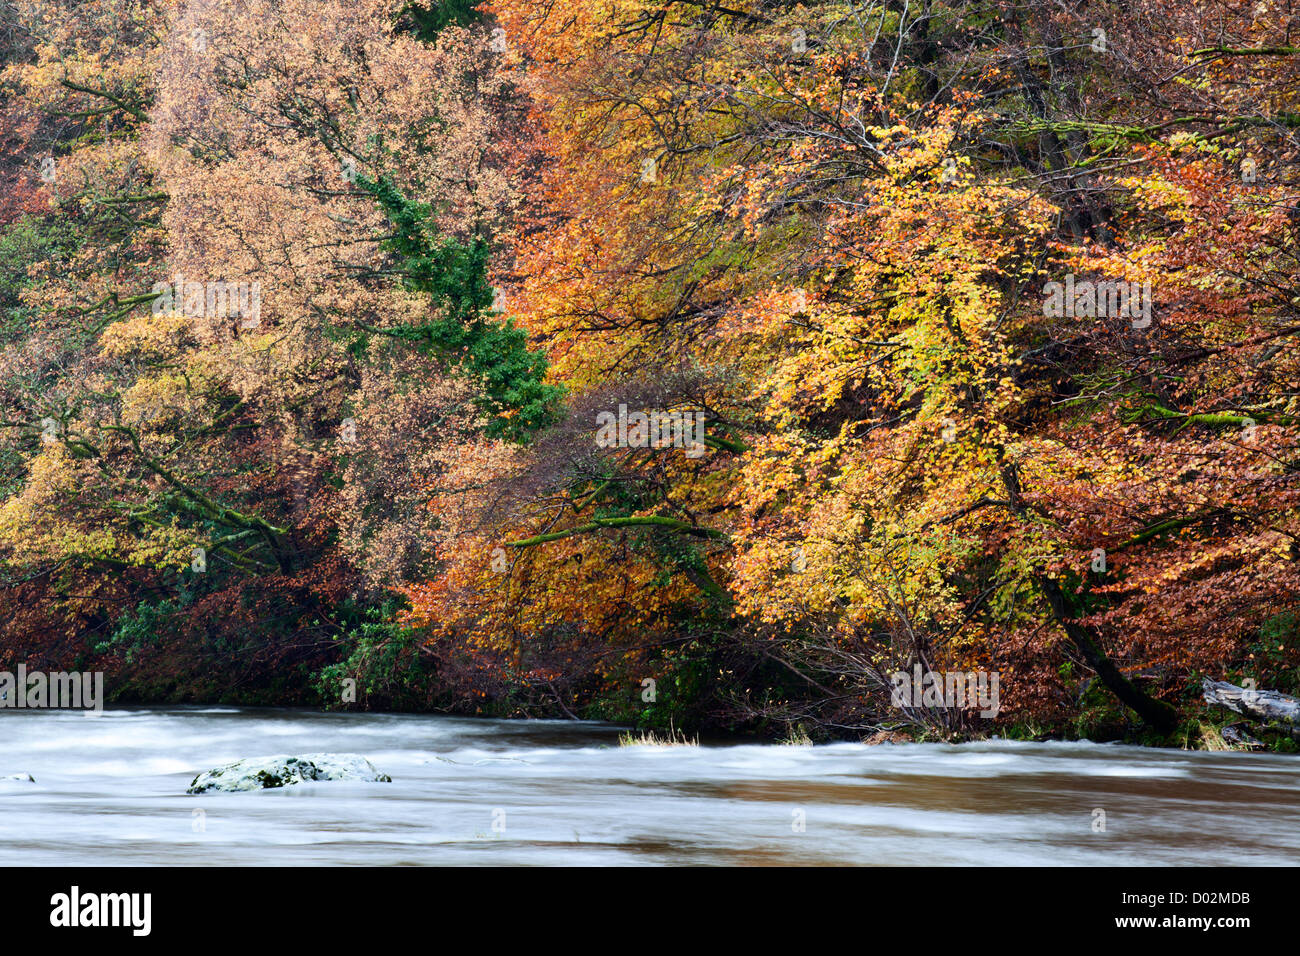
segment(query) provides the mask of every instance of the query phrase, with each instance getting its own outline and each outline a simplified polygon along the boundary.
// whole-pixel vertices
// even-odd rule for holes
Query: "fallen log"
[[[1203,679],[1204,700],[1208,703],[1222,706],[1251,719],[1262,721],[1281,721],[1289,723],[1294,727],[1300,728],[1300,698],[1269,690],[1258,690],[1252,687],[1245,688],[1226,682]]]

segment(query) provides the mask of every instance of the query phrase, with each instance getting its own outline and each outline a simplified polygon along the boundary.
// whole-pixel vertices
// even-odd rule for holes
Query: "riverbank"
[[[880,727],[832,732],[818,727],[812,734],[802,723],[746,732],[711,724],[662,728],[640,724],[634,719],[603,720],[613,725],[636,727],[634,738],[672,743],[687,739],[736,742],[800,745],[852,742],[874,745],[896,743],[939,743],[954,744],[1001,740],[1031,743],[1078,742],[1214,752],[1243,752],[1300,753],[1300,739],[1295,728],[1277,721],[1271,724],[1245,721],[1240,714],[1193,699],[1182,707],[1178,727],[1171,734],[1156,733],[1116,704],[1083,710],[1074,720],[1055,724],[1021,721],[1002,723],[991,721],[975,730],[948,731],[901,722],[883,721]],[[212,699],[195,699],[191,690],[179,691],[173,698],[147,699],[120,692],[108,695],[111,703],[119,707],[199,706],[204,707],[300,707],[335,713],[395,713],[507,720],[551,720],[569,723],[578,718],[602,722],[602,711],[609,710],[596,703],[588,714],[573,715],[558,707],[521,708],[516,701],[445,702],[424,708],[398,707],[389,711],[368,701],[340,702],[319,692],[319,682],[277,700],[271,689],[258,688],[246,694],[236,690],[215,694]]]
[[[767,695],[785,694],[784,704],[767,715],[740,715],[715,704],[732,689],[730,683],[682,679],[681,673],[659,681],[579,680],[562,690],[504,666],[486,683],[474,682],[455,669],[442,670],[410,634],[399,640],[386,633],[383,641],[271,641],[249,635],[241,645],[185,640],[154,634],[127,645],[113,645],[98,653],[28,654],[29,669],[103,671],[108,703],[115,706],[217,706],[302,707],[341,712],[384,712],[512,719],[581,719],[607,722],[665,736],[674,731],[708,738],[768,742],[967,742],[997,738],[1027,742],[1086,741],[1188,750],[1296,753],[1300,748],[1292,727],[1243,721],[1243,716],[1205,702],[1199,679],[1187,678],[1164,696],[1179,717],[1170,733],[1155,732],[1096,680],[1081,680],[1073,698],[1066,697],[1049,710],[1016,706],[1017,684],[1003,677],[997,716],[952,720],[923,708],[909,713],[891,707],[887,694],[876,702],[874,713],[862,708],[854,721],[831,722],[818,717],[815,695],[800,700],[789,683],[772,688]]]

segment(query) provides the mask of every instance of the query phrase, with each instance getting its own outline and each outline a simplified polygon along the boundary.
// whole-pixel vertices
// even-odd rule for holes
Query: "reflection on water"
[[[994,742],[962,745],[717,746],[619,749],[614,726],[548,721],[491,721],[432,716],[318,713],[278,709],[195,707],[107,711],[97,718],[69,712],[7,711],[0,715],[0,777],[30,773],[37,783],[0,780],[0,865],[633,864],[956,864],[960,865],[1300,864],[1300,757],[1148,750],[1113,745]],[[185,795],[195,773],[244,757],[323,751],[361,753],[394,779],[392,784],[328,782],[253,793]]]

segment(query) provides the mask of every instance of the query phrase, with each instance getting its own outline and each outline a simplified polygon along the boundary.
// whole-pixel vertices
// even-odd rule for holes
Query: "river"
[[[156,707],[110,710],[96,717],[68,711],[0,712],[0,777],[30,773],[36,783],[0,780],[0,865],[742,864],[1281,865],[1300,863],[1300,757],[1164,750],[1086,743],[1023,743],[786,746],[749,744],[666,748],[618,747],[619,728],[601,724],[224,707]],[[393,783],[323,782],[249,793],[185,795],[194,774],[243,757],[318,752],[362,753]]]

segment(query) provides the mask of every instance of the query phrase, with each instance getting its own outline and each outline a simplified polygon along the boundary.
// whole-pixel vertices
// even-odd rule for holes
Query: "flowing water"
[[[67,711],[0,711],[0,777],[30,773],[36,783],[0,780],[0,865],[661,864],[962,864],[966,865],[1300,864],[1300,756],[1169,751],[1084,743],[1021,743],[789,746],[752,744],[669,748],[618,747],[618,727],[590,723],[476,720],[438,716],[318,713],[286,709],[172,707],[106,711],[98,717]],[[393,779],[393,783],[321,782],[247,793],[185,795],[194,774],[241,758],[319,752],[362,753]]]

